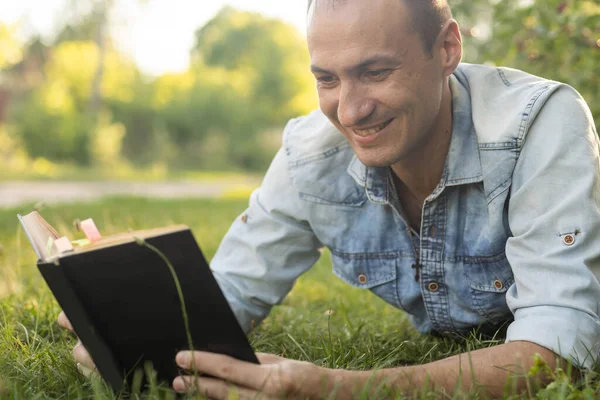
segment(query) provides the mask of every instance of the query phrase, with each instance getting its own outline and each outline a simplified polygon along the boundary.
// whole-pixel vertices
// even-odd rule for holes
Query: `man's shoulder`
[[[546,84],[551,82],[558,83],[549,79],[534,75],[525,71],[502,66],[495,66],[479,64],[461,63],[456,71],[457,76],[476,84],[479,81],[491,86],[514,87],[536,84]]]
[[[315,111],[311,114],[290,121],[285,129],[283,143],[283,152],[287,162],[287,170],[293,186],[301,199],[306,200],[304,204],[323,205],[357,206],[365,201],[364,190],[360,190],[354,177],[348,173],[348,169],[353,163],[355,155],[351,147],[343,135],[330,122],[321,111]]]
[[[286,154],[291,167],[312,163],[314,161],[322,160],[339,153],[347,153],[351,157],[353,153],[346,139],[319,109],[305,116],[294,119],[289,122],[284,132],[283,145]]]
[[[562,87],[568,88],[576,96],[576,92],[565,84],[533,75],[523,71],[505,67],[496,67],[472,64],[461,64],[454,75],[463,86],[467,88],[471,97],[472,117],[474,127],[480,145],[489,146],[499,145],[505,147],[512,143],[515,147],[520,147],[531,125],[546,103],[557,90]]]
[[[496,198],[510,187],[518,160],[523,159],[526,142],[536,144],[532,147],[539,154],[547,152],[543,143],[567,143],[572,140],[579,140],[589,132],[594,130],[591,114],[581,95],[574,89],[566,84],[541,78],[515,69],[468,65],[461,65],[456,77],[463,86],[468,90],[470,98],[473,127],[477,140],[485,190],[490,199]]]

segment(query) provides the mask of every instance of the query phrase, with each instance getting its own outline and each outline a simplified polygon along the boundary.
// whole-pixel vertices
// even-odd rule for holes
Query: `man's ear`
[[[441,52],[441,64],[444,76],[444,78],[449,76],[456,70],[462,59],[462,38],[459,26],[456,20],[450,18],[444,25],[438,37],[438,41],[437,45]]]

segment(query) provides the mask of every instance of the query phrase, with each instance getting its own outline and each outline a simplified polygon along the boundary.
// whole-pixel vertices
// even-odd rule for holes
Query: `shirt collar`
[[[440,184],[433,194],[441,192],[445,186],[455,186],[483,181],[483,177],[477,139],[474,129],[472,119],[471,98],[467,88],[462,85],[453,74],[449,80],[453,104],[453,131],[449,150]],[[348,167],[347,171],[359,185],[365,187],[370,201],[384,203],[389,201],[389,168],[377,168],[367,167],[354,155]]]
[[[444,173],[446,186],[451,186],[481,182],[483,178],[482,170],[479,152],[479,147],[473,124],[472,117],[471,97],[467,88],[462,85],[454,75],[450,76],[450,86],[452,94],[453,104],[453,131],[448,155],[446,159],[446,164]]]

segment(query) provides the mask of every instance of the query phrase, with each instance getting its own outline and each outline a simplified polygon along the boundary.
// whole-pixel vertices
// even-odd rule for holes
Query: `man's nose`
[[[337,114],[340,124],[345,127],[355,127],[360,125],[360,123],[372,114],[374,107],[374,103],[364,92],[361,88],[355,85],[342,85],[339,96]]]

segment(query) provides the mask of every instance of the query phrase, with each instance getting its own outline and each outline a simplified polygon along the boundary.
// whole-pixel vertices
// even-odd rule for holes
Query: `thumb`
[[[277,364],[287,359],[284,358],[276,355],[264,353],[258,353],[256,354],[257,358],[261,364]]]
[[[63,310],[59,315],[58,318],[58,324],[62,327],[71,331],[73,331],[73,328],[69,320]]]

